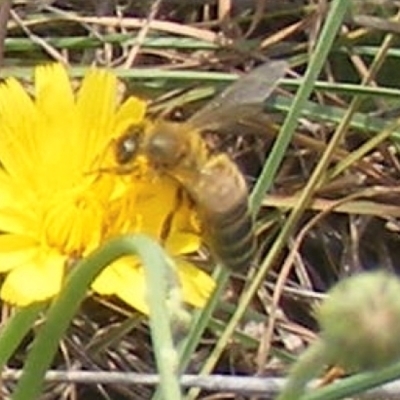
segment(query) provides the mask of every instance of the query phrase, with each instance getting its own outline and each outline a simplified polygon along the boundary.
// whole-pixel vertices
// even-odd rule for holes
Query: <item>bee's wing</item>
[[[285,61],[268,61],[250,72],[239,79],[197,112],[188,121],[193,127],[205,130],[209,129],[214,130],[221,126],[226,125],[226,120],[240,122],[238,121],[260,111],[262,108],[262,104],[269,96],[275,88],[281,78],[285,75],[288,65]]]

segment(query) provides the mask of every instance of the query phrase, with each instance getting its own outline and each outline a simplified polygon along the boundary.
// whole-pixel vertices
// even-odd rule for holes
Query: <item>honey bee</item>
[[[271,61],[256,68],[250,73],[244,76],[230,86],[218,96],[185,122],[173,122],[160,118],[146,121],[141,125],[132,127],[116,141],[114,149],[116,162],[123,168],[132,163],[139,154],[144,155],[155,170],[174,179],[192,200],[198,212],[205,243],[216,260],[233,271],[246,270],[254,259],[256,247],[252,216],[249,209],[247,184],[244,175],[226,153],[213,154],[201,134],[206,131],[217,131],[227,125],[226,121],[240,120],[262,111],[262,103],[269,96],[286,72],[287,64],[283,61]]]

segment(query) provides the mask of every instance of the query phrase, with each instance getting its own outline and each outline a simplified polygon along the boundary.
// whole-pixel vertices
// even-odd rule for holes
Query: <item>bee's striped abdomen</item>
[[[248,208],[247,196],[233,208],[219,215],[213,215],[208,218],[203,216],[203,221],[206,239],[214,256],[228,268],[234,271],[242,271],[248,269],[254,259],[256,250],[256,243],[253,224],[253,220]]]
[[[247,184],[243,175],[235,163],[231,161],[226,154],[220,154],[210,158],[205,164],[193,185],[186,185],[185,187],[192,197],[197,206],[206,244],[208,245],[213,256],[227,267],[235,271],[246,269],[250,266],[255,254],[256,244],[252,217],[249,209]]]

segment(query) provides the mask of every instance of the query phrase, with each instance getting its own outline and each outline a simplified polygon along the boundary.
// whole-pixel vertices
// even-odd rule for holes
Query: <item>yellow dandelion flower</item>
[[[93,69],[85,76],[78,91],[74,91],[65,69],[59,64],[36,67],[34,96],[30,96],[17,80],[10,78],[0,85],[0,232],[0,273],[4,275],[0,296],[4,301],[20,306],[51,298],[61,290],[66,266],[69,260],[85,256],[108,238],[126,233],[145,232],[164,244],[169,253],[176,256],[197,250],[200,240],[193,222],[193,213],[187,200],[179,201],[179,190],[174,183],[165,178],[158,177],[148,169],[138,176],[101,172],[100,166],[110,144],[130,126],[142,122],[147,108],[144,101],[131,97],[121,104],[118,99],[117,79],[111,72]],[[105,269],[93,284],[92,289],[100,294],[115,295],[141,311],[147,312],[144,293],[146,286],[139,260],[130,257],[116,262]],[[196,306],[203,305],[213,288],[213,282],[209,276],[187,263],[178,263],[178,273],[181,279],[185,300]],[[165,223],[168,218],[168,231],[165,233]]]

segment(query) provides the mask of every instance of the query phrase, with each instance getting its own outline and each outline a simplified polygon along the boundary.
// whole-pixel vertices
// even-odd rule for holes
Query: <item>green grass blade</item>
[[[313,90],[315,83],[329,53],[336,36],[337,32],[341,25],[345,14],[350,4],[348,0],[336,0],[331,3],[330,9],[324,26],[314,51],[310,57],[310,62],[305,74],[303,82],[296,95],[280,132],[279,139],[275,143],[265,164],[262,172],[256,184],[251,197],[252,210],[256,213],[260,208],[264,195],[270,188],[295,130],[300,116],[309,96]]]
[[[30,306],[17,310],[15,313],[2,327],[0,331],[0,369],[2,369],[6,364],[8,360],[12,355],[23,339],[31,329],[37,319],[40,312],[45,308],[45,304],[41,303],[37,303]]]

